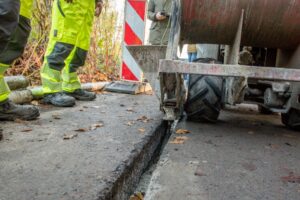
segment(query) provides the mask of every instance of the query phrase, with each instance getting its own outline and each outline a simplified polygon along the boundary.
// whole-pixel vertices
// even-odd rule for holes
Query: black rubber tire
[[[223,79],[219,77],[213,76],[190,75],[189,88],[188,97],[185,106],[185,111],[187,115],[187,119],[191,121],[202,122],[216,122],[219,116],[221,108],[222,96]]]
[[[258,105],[258,110],[260,114],[269,115],[273,114],[273,112],[267,108],[263,107],[265,106]]]
[[[289,128],[295,130],[300,131],[300,110],[292,109],[287,113],[282,113],[281,116],[282,123]]]

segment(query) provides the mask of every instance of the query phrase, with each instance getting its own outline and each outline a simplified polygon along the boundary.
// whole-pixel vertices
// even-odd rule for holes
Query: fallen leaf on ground
[[[80,132],[86,132],[88,130],[84,128],[80,128],[73,131]]]
[[[130,121],[126,123],[127,126],[131,126],[135,123],[131,121]]]
[[[189,137],[183,136],[177,136],[179,137],[175,137],[174,140],[173,140],[169,143],[174,144],[184,144],[185,142],[188,138]]]
[[[292,172],[290,172],[288,176],[282,177],[281,176],[281,180],[284,182],[295,183],[300,183],[300,176],[296,175]]]
[[[57,119],[58,120],[62,118],[58,115],[54,114],[53,116],[52,114],[53,119]]]
[[[134,112],[133,108],[127,108],[126,111],[130,112]]]
[[[144,128],[140,128],[139,130],[138,128],[139,132],[144,133],[145,131],[145,129]]]
[[[199,168],[197,168],[194,174],[196,176],[206,176],[206,174]]]
[[[176,132],[176,134],[188,134],[191,132],[188,130],[182,129],[178,129]]]
[[[90,129],[91,130],[97,130],[95,129],[100,128],[104,126],[104,124],[100,123],[96,124],[93,124]]]
[[[142,116],[138,118],[137,121],[141,121],[142,122],[147,123],[152,119],[150,119],[145,116]]]
[[[65,140],[73,139],[74,138],[78,136],[78,134],[73,134],[67,135],[65,134],[63,138]]]
[[[30,128],[26,129],[25,129],[20,132],[29,132],[33,130]]]
[[[139,192],[138,192],[134,193],[134,194],[130,196],[129,200],[144,200],[144,195],[146,194]]]

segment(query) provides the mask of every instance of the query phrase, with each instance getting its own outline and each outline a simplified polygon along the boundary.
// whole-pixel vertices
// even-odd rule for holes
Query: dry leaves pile
[[[169,143],[174,144],[184,144],[187,139],[188,141],[188,137],[184,136],[177,136]],[[189,130],[183,129],[178,129],[176,132],[176,134],[181,135],[185,135],[191,133]]]

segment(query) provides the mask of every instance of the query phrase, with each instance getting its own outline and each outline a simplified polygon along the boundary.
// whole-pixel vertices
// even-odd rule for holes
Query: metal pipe
[[[300,0],[181,0],[182,6],[181,39],[187,43],[200,43],[223,44],[231,45],[233,42],[238,29],[239,21],[243,10],[245,11],[243,23],[243,28],[242,32],[241,45],[249,46],[275,48],[294,49],[300,44]]]

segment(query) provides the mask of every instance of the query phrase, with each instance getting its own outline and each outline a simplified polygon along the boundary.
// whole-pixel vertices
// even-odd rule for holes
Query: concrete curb
[[[157,124],[154,124],[152,130],[143,138],[141,142],[135,145],[135,149],[130,153],[132,153],[130,157],[123,161],[112,173],[109,181],[105,181],[107,186],[106,188],[99,193],[98,200],[128,200],[130,195],[133,193],[138,183],[141,176],[151,160],[155,154],[155,152],[163,142],[167,131],[167,124],[164,122],[157,122]]]

